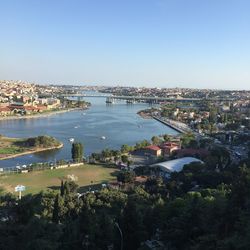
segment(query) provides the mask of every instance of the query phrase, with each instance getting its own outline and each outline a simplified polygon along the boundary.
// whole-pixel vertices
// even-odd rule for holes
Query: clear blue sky
[[[66,0],[0,0],[0,79],[17,79],[33,81],[40,83],[55,83],[74,84],[85,83],[113,85],[136,85],[140,86],[177,87],[243,89],[250,89],[250,0]]]

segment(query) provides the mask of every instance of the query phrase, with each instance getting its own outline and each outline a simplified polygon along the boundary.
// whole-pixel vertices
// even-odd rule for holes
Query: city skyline
[[[12,0],[0,3],[2,11],[0,24],[3,38],[0,42],[1,49],[0,74],[2,79],[18,79],[40,83],[63,84],[90,84],[114,86],[119,85],[126,86],[198,88],[205,89],[250,89],[250,36],[249,32],[250,22],[248,11],[250,4],[247,0],[216,1],[202,2],[197,0],[183,1],[158,0],[138,1],[79,1],[18,1]]]

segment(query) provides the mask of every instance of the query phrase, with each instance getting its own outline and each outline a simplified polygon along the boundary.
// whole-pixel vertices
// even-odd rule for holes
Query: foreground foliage
[[[130,185],[134,178],[128,178],[126,191],[105,188],[98,192],[87,192],[81,195],[77,193],[78,187],[74,182],[62,181],[60,191],[42,192],[36,195],[28,195],[18,202],[15,197],[8,194],[0,197],[1,208],[0,213],[1,218],[0,229],[0,249],[111,249],[120,249],[121,237],[118,227],[122,230],[124,250],[144,249],[142,243],[153,238],[159,240],[165,245],[165,249],[175,250],[182,249],[196,250],[201,249],[209,250],[216,249],[250,249],[250,165],[248,160],[236,166],[232,165],[225,165],[218,171],[207,165],[191,164],[184,167],[183,171],[173,174],[168,182],[164,183],[160,178],[151,178],[142,186]],[[126,173],[119,177],[127,179],[129,175]]]

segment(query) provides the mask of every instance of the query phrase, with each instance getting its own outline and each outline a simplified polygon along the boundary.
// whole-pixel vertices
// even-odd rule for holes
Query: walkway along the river
[[[185,133],[192,132],[190,128],[188,128],[186,124],[181,124],[181,125],[180,127],[180,123],[175,121],[169,120],[171,119],[164,120],[161,118],[154,116],[152,116],[152,118],[166,125],[180,133]]]

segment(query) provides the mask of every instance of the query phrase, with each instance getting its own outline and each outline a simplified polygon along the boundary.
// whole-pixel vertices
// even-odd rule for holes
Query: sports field
[[[96,186],[97,184],[106,183],[111,180],[116,179],[115,174],[116,176],[117,169],[105,167],[101,165],[92,165],[84,164],[86,165],[75,167],[71,167],[63,169],[58,169],[39,171],[35,171],[27,173],[0,175],[0,188],[4,190],[4,192],[14,192],[14,188],[18,185],[22,185],[26,186],[26,190],[23,194],[32,193],[37,193],[42,190],[51,189],[59,189],[60,184],[62,179],[67,180],[65,179],[73,178],[75,182],[79,185],[81,191],[82,190],[86,189],[90,186]]]

